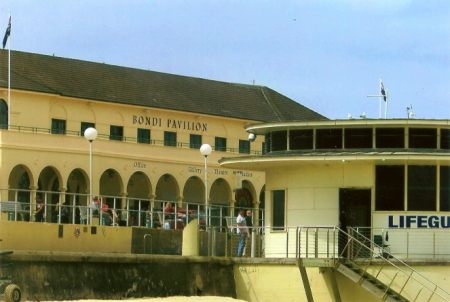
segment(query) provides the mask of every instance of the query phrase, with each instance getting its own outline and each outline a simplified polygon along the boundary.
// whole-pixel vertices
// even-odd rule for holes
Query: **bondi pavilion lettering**
[[[133,124],[135,124],[153,127],[163,127],[163,125],[168,128],[175,129],[194,131],[203,132],[207,132],[208,128],[207,123],[202,123],[183,120],[168,119],[164,122],[162,118],[158,118],[146,116],[139,116],[133,115],[132,120]]]

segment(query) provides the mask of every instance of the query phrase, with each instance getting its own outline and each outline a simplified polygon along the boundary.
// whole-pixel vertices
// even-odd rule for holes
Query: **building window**
[[[169,146],[176,147],[177,141],[177,134],[176,132],[164,131],[164,144],[165,146]]]
[[[265,153],[270,153],[272,151],[271,146],[271,133],[267,133],[265,136],[265,149],[262,151]]]
[[[440,136],[440,148],[442,149],[446,149],[446,150],[450,149],[450,129],[441,129]]]
[[[437,129],[429,128],[410,128],[409,131],[409,148],[417,148],[436,149],[437,147]]]
[[[8,106],[5,100],[1,99],[0,100],[0,129],[8,129]]]
[[[273,230],[284,230],[285,228],[285,203],[286,205],[285,196],[285,190],[274,190],[273,193],[273,199],[272,218]]]
[[[137,142],[140,143],[146,144],[150,144],[150,131],[151,130],[147,129],[138,128],[137,131]]]
[[[404,211],[404,185],[405,179],[404,166],[376,166],[375,185],[375,204],[375,209],[378,211]]]
[[[436,166],[408,166],[408,211],[436,211]]]
[[[317,129],[316,132],[316,149],[342,149],[342,129]]]
[[[441,166],[440,169],[440,184],[439,188],[440,192],[440,211],[450,211],[450,166]]]
[[[115,140],[122,141],[123,139],[123,127],[121,126],[117,126],[111,125],[110,128],[110,140]]]
[[[66,130],[66,120],[56,119],[52,119],[51,133],[54,134],[65,134]]]
[[[313,129],[308,129],[304,130],[290,130],[289,133],[289,149],[292,150],[302,150],[313,149],[313,145],[314,139]]]
[[[371,128],[348,128],[344,130],[344,144],[345,148],[351,149],[352,148],[372,148],[373,133],[373,129]]]
[[[215,151],[226,151],[227,146],[226,145],[226,138],[220,137],[215,137]]]
[[[267,144],[266,146],[266,142],[262,142],[262,149],[261,147],[262,153],[263,155],[267,153],[266,148]]]
[[[190,148],[195,149],[200,149],[200,148],[202,144],[202,135],[190,134]]]
[[[273,131],[272,134],[272,151],[286,151],[287,149],[287,131]]]
[[[86,129],[91,128],[95,128],[95,123],[85,122],[81,122],[81,126],[80,131],[81,136],[84,136],[84,133]]]
[[[250,142],[247,140],[239,140],[239,153],[249,154],[250,152]]]
[[[376,131],[376,148],[405,148],[405,135],[404,128],[377,128]]]

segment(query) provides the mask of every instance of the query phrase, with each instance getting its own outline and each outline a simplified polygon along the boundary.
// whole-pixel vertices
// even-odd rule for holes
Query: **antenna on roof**
[[[414,118],[416,116],[412,111],[413,107],[411,103],[410,107],[408,107],[406,108],[407,112],[407,116],[408,120],[410,118]]]

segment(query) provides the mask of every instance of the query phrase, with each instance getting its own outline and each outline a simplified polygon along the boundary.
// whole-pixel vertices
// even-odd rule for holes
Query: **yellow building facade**
[[[207,202],[217,206],[217,216],[235,215],[228,209],[238,206],[257,208],[264,190],[265,177],[263,172],[219,167],[218,160],[225,155],[262,153],[263,142],[251,143],[242,127],[256,121],[292,118],[325,118],[266,87],[227,83],[75,60],[13,51],[11,55],[11,86],[8,90],[8,68],[2,68],[1,103],[1,167],[0,183],[3,201],[17,201],[27,204],[34,203],[35,195],[41,195],[47,205],[45,222],[55,222],[58,214],[51,205],[65,201],[74,212],[75,206],[88,204],[89,195],[100,195],[103,203],[116,210],[145,211],[149,206],[162,207],[164,202],[170,201],[180,209],[185,208],[195,209]],[[99,135],[92,143],[92,192],[90,192],[90,144],[83,136],[87,127],[94,127]],[[199,149],[202,144],[210,144],[214,151],[206,159],[208,180],[206,193],[204,158]],[[4,50],[1,55],[3,66],[7,66],[8,53]],[[134,217],[133,225],[145,224],[143,217]],[[78,224],[78,218],[72,213],[71,221]]]

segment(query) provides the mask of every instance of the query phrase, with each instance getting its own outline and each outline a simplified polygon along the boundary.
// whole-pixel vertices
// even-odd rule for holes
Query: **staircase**
[[[344,275],[370,292],[377,297],[383,301],[393,302],[404,301],[409,301],[404,297],[376,278],[366,272],[357,265],[350,261],[343,260],[338,262],[335,268]]]
[[[450,301],[450,293],[436,284],[414,269],[368,238],[351,228],[348,233],[336,227],[298,227],[297,232],[297,256],[300,270],[307,295],[309,301],[313,301],[311,290],[308,282],[305,282],[306,273],[305,266],[325,266],[332,267],[339,272],[383,301],[395,302],[400,301],[437,301],[441,302]],[[334,293],[336,302],[340,300],[338,288]]]

